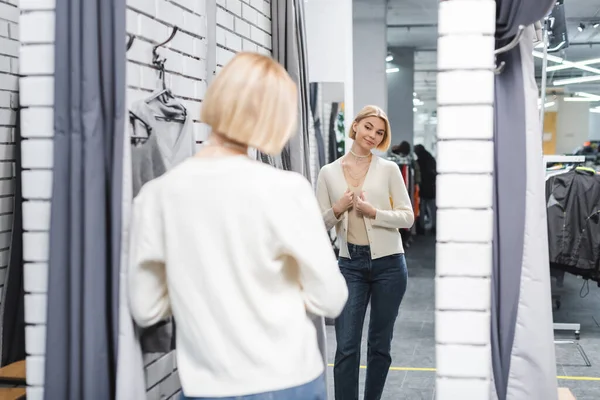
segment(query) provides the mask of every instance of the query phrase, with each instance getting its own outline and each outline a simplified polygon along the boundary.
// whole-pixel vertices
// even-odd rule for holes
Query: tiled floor
[[[435,241],[433,237],[420,237],[407,251],[407,260],[409,271],[409,283],[396,325],[394,342],[392,347],[393,367],[389,374],[383,400],[431,400],[435,398],[435,371],[410,370],[413,368],[435,368],[434,327],[434,305]],[[595,285],[589,284],[589,294],[583,298],[579,297],[583,281],[572,276],[567,276],[562,293],[562,306],[555,314],[555,322],[581,322],[581,338],[580,343],[590,359],[592,366],[586,367],[576,348],[571,345],[557,345],[556,350],[559,385],[571,388],[578,400],[600,400],[600,289]],[[328,327],[328,342],[329,362],[333,363],[335,348],[335,337],[333,327]],[[332,368],[328,369],[328,379],[330,399],[334,399],[333,388]],[[366,364],[366,329],[363,333],[362,365]],[[574,337],[571,333],[556,334],[558,339]],[[361,373],[361,399],[365,374],[362,368]],[[590,377],[598,380],[577,380],[572,377]],[[399,371],[393,368],[400,367]]]

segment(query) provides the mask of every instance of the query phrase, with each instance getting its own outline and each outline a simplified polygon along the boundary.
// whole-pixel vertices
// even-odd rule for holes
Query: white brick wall
[[[3,194],[12,194],[12,166],[4,168],[3,164],[12,157],[13,130],[10,126],[15,120],[10,105],[17,103],[17,55],[21,57],[20,95],[23,143],[22,155],[23,159],[24,232],[26,330],[28,400],[43,399],[49,216],[51,195],[53,118],[54,22],[55,0],[20,0],[20,14],[16,6],[17,0],[0,0],[0,282],[3,282],[3,272],[7,259],[4,249],[3,227],[8,226],[10,203]],[[148,96],[158,85],[156,70],[152,69],[152,44],[167,39],[174,25],[181,29],[170,44],[158,52],[166,56],[167,84],[178,98],[184,103],[193,119],[198,122],[201,103],[207,87],[208,68],[207,61],[211,53],[216,54],[217,68],[226,63],[236,51],[248,50],[271,54],[270,2],[265,0],[128,0],[127,15],[127,33],[137,36],[127,55],[127,104]],[[145,355],[148,399],[171,399],[178,395],[180,385],[176,371],[176,356],[172,353],[165,355]],[[202,141],[207,133],[205,126],[197,122],[195,126],[196,141]],[[208,20],[216,20],[216,32],[208,32]],[[207,37],[217,37],[217,42],[211,50]],[[216,9],[216,15],[208,16],[207,9]],[[208,8],[211,2],[218,2],[216,7]],[[20,36],[21,46],[16,40]],[[17,36],[17,22],[20,28]]]
[[[18,38],[18,22],[19,12],[16,4],[17,0],[0,0],[0,298],[1,300],[5,281],[11,238],[15,171],[14,162],[15,125],[18,105],[18,49],[19,45]]]
[[[436,330],[437,400],[472,399],[484,400],[490,397],[490,282],[492,262],[492,245],[493,214],[492,210],[493,132],[494,56],[495,4],[494,0],[450,0],[441,2],[439,7],[438,74],[438,191],[437,195],[438,219],[436,266]]]
[[[272,50],[271,35],[271,23],[270,0],[216,0],[217,5],[216,16],[216,38],[217,48],[216,59],[217,71],[231,59],[236,52],[243,51],[253,51],[270,55]]]

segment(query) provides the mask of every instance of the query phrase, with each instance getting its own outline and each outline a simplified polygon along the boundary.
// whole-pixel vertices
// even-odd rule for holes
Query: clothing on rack
[[[331,104],[331,109],[328,128],[329,141],[329,145],[328,154],[329,155],[328,162],[330,163],[338,159],[341,155],[338,150],[337,128],[337,124],[339,109],[339,103],[335,102]]]
[[[549,252],[551,267],[555,269],[559,269],[600,283],[600,175],[585,168],[577,168],[567,172],[549,177],[546,182],[546,193],[548,224]]]

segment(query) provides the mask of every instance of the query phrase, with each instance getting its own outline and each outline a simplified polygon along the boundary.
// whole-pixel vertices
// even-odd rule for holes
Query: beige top
[[[358,213],[355,207],[352,207],[348,212],[348,226],[347,241],[352,244],[365,246],[369,245],[369,238],[368,238],[366,225],[363,216]],[[362,183],[359,187],[353,186],[348,183],[348,188],[353,191],[356,197],[360,196],[362,189]]]
[[[365,198],[377,210],[375,218],[363,218],[366,227],[372,260],[390,255],[404,252],[399,229],[412,227],[414,220],[414,214],[408,193],[398,165],[392,162],[373,155],[370,167],[365,177],[362,189],[365,193]],[[348,187],[340,159],[321,168],[318,178],[317,195],[323,218],[327,229],[336,228],[337,236],[340,242],[340,256],[348,258],[348,232],[349,212],[344,212],[339,218],[335,217],[332,206],[344,193]]]

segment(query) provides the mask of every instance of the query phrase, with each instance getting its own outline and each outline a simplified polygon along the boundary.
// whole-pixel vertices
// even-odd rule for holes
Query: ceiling
[[[388,0],[387,22],[388,26],[388,47],[409,47],[415,49],[415,90],[420,98],[428,103],[435,100],[436,91],[437,43],[437,15],[439,0]],[[565,9],[570,47],[552,55],[574,62],[595,58],[600,58],[600,27],[593,28],[591,22],[600,22],[600,0],[565,0]],[[552,83],[554,79],[575,77],[591,74],[585,71],[571,68],[548,73],[549,90],[552,90]],[[558,87],[560,91],[573,92],[579,92],[583,91],[600,95],[600,81],[592,83],[571,85]],[[536,76],[540,81],[541,75],[541,60],[536,59]],[[586,26],[582,33],[577,29],[581,22]],[[600,69],[600,63],[591,66]],[[557,65],[549,61],[548,66]]]

